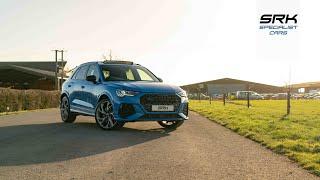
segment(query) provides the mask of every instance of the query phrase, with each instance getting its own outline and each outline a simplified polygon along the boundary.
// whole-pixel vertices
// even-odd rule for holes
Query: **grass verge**
[[[216,101],[211,104],[207,101],[190,100],[190,110],[194,111],[238,133],[239,134],[258,142],[277,153],[286,155],[291,159],[299,163],[302,167],[319,176],[320,176],[320,100],[293,100],[291,114],[286,116],[286,100],[267,100],[251,101],[252,107],[248,109],[245,105],[246,101],[237,101],[237,103],[227,103],[225,107],[221,102]]]

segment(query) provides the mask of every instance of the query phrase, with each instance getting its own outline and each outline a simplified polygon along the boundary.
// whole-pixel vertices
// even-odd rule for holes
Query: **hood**
[[[169,85],[164,83],[158,82],[137,81],[131,81],[133,82],[127,81],[114,81],[112,82],[104,82],[104,84],[112,86],[115,88],[140,92],[161,93],[176,93],[181,91],[183,90],[179,87],[174,85]]]

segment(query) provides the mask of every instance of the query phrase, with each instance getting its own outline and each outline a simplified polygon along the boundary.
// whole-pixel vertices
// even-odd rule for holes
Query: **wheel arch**
[[[103,93],[98,96],[98,102],[102,100],[103,99],[107,99],[111,101],[114,99],[110,96],[112,95],[110,95],[106,92]]]
[[[109,92],[104,92],[98,96],[98,100],[95,106],[95,112],[97,108],[99,103],[102,99],[106,99],[110,101],[112,105],[114,104],[113,101],[113,99],[111,95],[109,94],[107,93]]]
[[[60,102],[61,102],[63,97],[67,97],[69,101],[69,94],[66,92],[62,92],[60,96]]]

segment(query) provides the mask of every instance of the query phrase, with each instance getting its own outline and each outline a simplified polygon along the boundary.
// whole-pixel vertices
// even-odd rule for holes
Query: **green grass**
[[[258,142],[278,153],[286,155],[291,159],[297,161],[302,167],[319,176],[320,176],[320,100],[293,100],[291,106],[292,107],[290,116],[286,116],[286,100],[269,100],[251,101],[252,107],[248,109],[246,106],[246,101],[236,101],[232,103],[227,103],[225,107],[220,101],[216,101],[209,105],[209,101],[190,100],[190,109],[199,113],[202,115],[231,129],[239,134]]]

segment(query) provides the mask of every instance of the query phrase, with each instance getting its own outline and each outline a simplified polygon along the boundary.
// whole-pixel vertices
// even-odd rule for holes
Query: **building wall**
[[[19,82],[0,82],[0,87],[8,88],[19,89],[33,89],[50,90],[54,90],[54,82],[51,80],[36,80],[32,82],[17,83]]]
[[[30,89],[34,89],[49,90],[54,90],[54,82],[53,80],[45,79],[43,80],[39,80],[32,82],[34,83],[30,85]]]
[[[238,91],[243,91],[247,90],[247,85],[243,84],[209,84],[207,85],[208,89],[208,95],[218,94],[222,94],[227,93]]]
[[[290,91],[297,93],[299,93],[299,89],[304,89],[304,90],[305,93],[309,93],[311,91],[320,91],[320,86],[318,87],[306,87],[292,88],[292,90]]]
[[[48,79],[44,77],[30,74],[23,72],[11,69],[0,69],[0,87],[4,87],[18,89],[36,89],[49,90],[53,90],[54,88],[54,82],[52,79]]]

